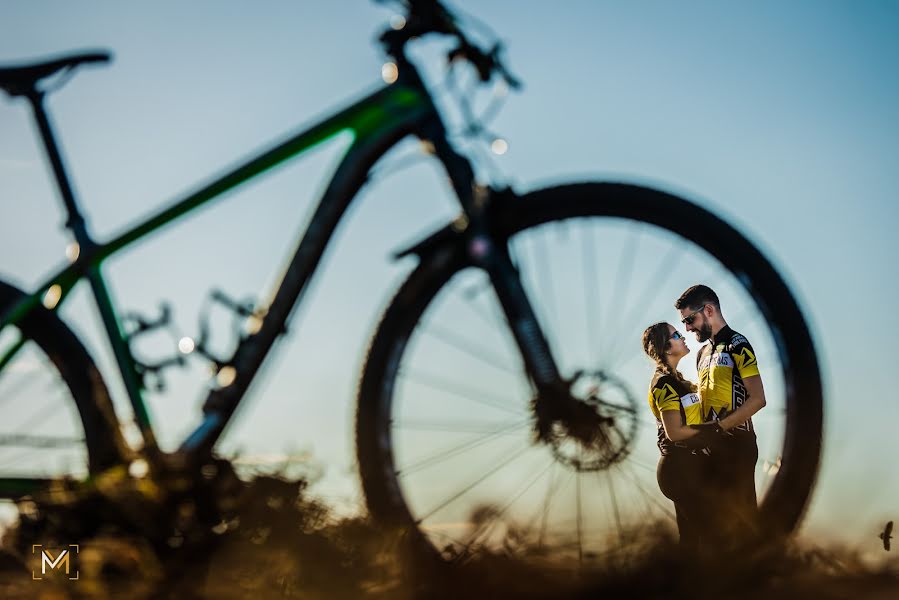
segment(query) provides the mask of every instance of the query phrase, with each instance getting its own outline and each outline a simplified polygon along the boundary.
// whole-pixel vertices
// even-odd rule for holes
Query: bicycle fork
[[[526,371],[532,380],[541,398],[567,389],[567,385],[562,378],[553,356],[548,342],[538,321],[534,310],[522,284],[519,271],[512,261],[508,247],[505,243],[496,243],[493,237],[485,231],[476,231],[468,237],[466,251],[476,266],[482,268],[488,275],[523,359]]]
[[[531,401],[536,440],[556,446],[558,433],[557,423],[565,434],[587,446],[593,447],[599,439],[605,439],[604,428],[614,421],[600,414],[592,404],[574,396],[571,389],[579,374],[566,378],[560,373],[551,348],[524,287],[518,267],[513,263],[509,248],[503,236],[496,238],[488,233],[489,229],[480,223],[466,238],[466,253],[472,262],[487,273],[513,335],[523,361],[526,373],[535,388],[535,394]]]
[[[525,368],[538,391],[538,398],[544,398],[563,389],[567,395],[567,385],[562,379],[548,343],[522,285],[518,270],[512,262],[507,245],[496,243],[489,226],[490,206],[498,193],[495,189],[474,184],[473,170],[470,161],[455,151],[448,141],[444,126],[439,120],[431,120],[420,129],[419,137],[433,145],[434,152],[444,166],[463,209],[461,220],[443,232],[467,230],[464,236],[466,246],[465,251],[475,265],[483,269],[489,276],[524,362]],[[439,231],[435,237],[425,241],[418,248],[425,247],[434,241],[439,243],[441,236]],[[398,257],[416,250],[412,249],[399,254]]]
[[[502,238],[499,243],[483,224],[475,222],[473,229],[466,238],[466,253],[475,265],[484,270],[490,280],[524,363],[525,370],[536,388],[538,398],[544,399],[562,394],[568,395],[568,384],[563,380],[549,344],[521,281],[521,276],[511,257],[508,246]]]

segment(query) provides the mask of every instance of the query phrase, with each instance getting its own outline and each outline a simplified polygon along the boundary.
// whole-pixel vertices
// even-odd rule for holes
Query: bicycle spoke
[[[641,523],[648,523],[652,521],[654,517],[653,515],[653,511],[647,499],[642,494],[638,493],[636,497],[640,500],[641,506],[640,511]],[[616,464],[613,468],[618,472],[625,475],[625,466],[622,464]],[[632,500],[629,504],[634,507],[636,505]],[[630,485],[626,490],[630,491]],[[633,498],[633,493],[629,495]]]
[[[541,513],[538,509],[538,513],[534,517],[535,521],[537,517],[541,517],[541,525],[538,540],[538,547],[542,547],[545,539],[549,512],[552,500],[558,491],[567,484],[573,475],[570,471],[564,483],[558,487],[552,487],[553,479],[550,480]]]
[[[609,471],[605,470],[608,486],[607,488],[614,513],[615,522],[619,538],[619,542],[623,543],[624,539],[624,535],[619,508],[614,488],[614,482]]]
[[[423,531],[427,533],[429,536],[433,536],[442,538],[448,542],[454,543],[458,543],[458,539],[447,533],[443,531],[441,527],[435,526],[422,525],[421,527]]]
[[[479,538],[486,537],[502,516],[506,514],[513,504],[525,493],[555,464],[555,460],[551,458],[546,466],[541,470],[519,489],[503,507],[497,511],[486,527],[483,527],[480,531],[476,531],[471,534],[470,539],[463,548],[463,552],[467,552],[468,550]]]
[[[630,472],[622,469],[622,473],[628,476],[642,495],[647,500],[656,506],[669,518],[676,521],[676,517],[670,508],[666,507],[659,501],[655,495],[647,491],[641,482]]]
[[[472,313],[478,316],[484,324],[496,329],[497,331],[502,332],[507,328],[506,324],[497,318],[497,312],[481,307],[476,301],[477,297],[482,297],[482,293],[486,290],[491,290],[489,280],[476,287],[474,286],[462,292],[462,297],[465,301],[464,304],[470,308]],[[485,310],[490,316],[484,314]]]
[[[633,407],[629,406],[621,405],[611,402],[600,399],[599,402],[604,407],[611,409],[615,411],[629,413],[627,414],[635,415],[637,411]]]
[[[52,397],[50,400],[42,405],[41,409],[34,412],[30,419],[26,419],[24,423],[16,428],[24,431],[28,431],[34,428],[39,428],[48,422],[48,417],[59,410],[63,405],[57,397],[55,401]],[[49,387],[60,387],[58,384]]]
[[[558,326],[559,321],[558,318],[557,303],[555,301],[555,292],[556,290],[553,279],[553,272],[549,264],[549,253],[545,243],[545,236],[542,236],[537,240],[541,242],[537,257],[537,263],[538,273],[543,274],[543,280],[541,284],[537,289],[545,292],[548,320],[546,324],[546,329],[553,332],[559,331]],[[556,345],[557,351],[561,352],[561,348]]]
[[[583,564],[583,522],[581,488],[581,477],[580,473],[576,473],[576,520],[577,534],[578,560],[579,564]],[[580,459],[582,462],[582,451],[581,453]]]
[[[753,305],[746,305],[744,304],[741,309],[736,318],[727,321],[734,323],[737,329],[742,331],[754,326],[763,316],[762,311]]]
[[[618,329],[615,312],[621,305],[626,306],[627,292],[633,272],[633,263],[639,244],[640,230],[631,224],[627,245],[623,249],[618,265],[613,292],[614,301],[610,301],[607,317],[601,320],[603,327],[600,333],[601,337],[600,348],[600,365],[604,368],[608,368],[609,360],[606,355],[609,344],[615,345],[615,335]]]
[[[751,417],[753,422],[760,421],[782,421],[785,419],[786,411],[786,407],[772,407],[766,406],[763,411],[758,412]]]
[[[733,279],[733,275],[730,271],[719,262],[706,267],[708,273],[705,277],[700,277],[695,280],[697,284],[701,283],[709,287],[714,290],[718,290],[725,286],[726,283],[730,283]]]
[[[652,467],[646,464],[639,461],[632,455],[628,458],[628,462],[641,467],[651,473],[655,474],[657,471],[657,467]]]
[[[556,331],[553,325],[554,321],[551,303],[541,301],[542,296],[539,292],[548,288],[540,286],[533,272],[534,268],[519,271],[522,285],[529,300],[536,317],[551,350],[559,350],[556,340]],[[537,242],[532,238],[521,241],[521,245],[528,247],[531,260],[531,264],[537,263],[538,274],[546,270],[539,267],[539,262],[546,260],[545,253],[535,249]],[[561,364],[560,357],[556,356],[556,360]]]
[[[415,472],[466,452],[497,438],[498,436],[512,432],[517,429],[522,429],[530,424],[526,421],[491,432],[487,435],[479,436],[474,438],[452,446],[444,450],[439,451],[402,468],[396,471],[397,476],[404,477]]]
[[[25,354],[20,361],[12,364],[12,366],[6,366],[0,375],[5,375],[11,377],[19,377],[25,387],[41,382],[40,378],[34,376],[35,374],[44,372],[49,373],[55,372],[55,367],[50,359],[40,354],[33,356],[28,356],[34,353],[32,345],[28,344],[28,340],[24,341]],[[57,385],[62,385],[60,381],[49,380],[44,383],[51,388]],[[13,392],[22,392],[25,388],[13,389],[13,391],[4,390],[3,396],[13,395]],[[5,381],[16,381],[11,379]]]
[[[673,245],[668,251],[663,261],[649,280],[642,294],[638,294],[636,298],[651,298],[655,296],[654,289],[665,289],[665,285],[675,271],[674,267],[682,250]],[[635,328],[627,326],[636,321],[646,309],[645,304],[635,302],[631,311],[626,313],[621,322],[625,325],[624,333],[639,330],[639,325]],[[621,345],[630,346],[628,337],[622,336],[613,338],[614,343],[612,364],[611,368],[616,369],[618,365],[615,357],[620,355]],[[673,312],[674,299],[671,304]]]
[[[519,410],[508,406],[509,402],[491,394],[447,379],[419,372],[414,373],[404,369],[400,375],[406,379],[433,389],[451,394],[451,395],[520,416],[528,414],[523,410]]]
[[[461,490],[440,503],[429,511],[423,516],[417,519],[416,523],[420,523],[432,516],[472,489],[502,468],[528,451],[531,447],[526,445],[522,450],[503,460],[484,474],[473,481]]]
[[[516,384],[519,388],[519,392],[523,397],[532,398],[535,392],[531,385],[531,380],[526,368],[523,358],[520,357],[519,350],[514,340],[509,332],[509,326],[505,316],[502,312],[501,308],[498,303],[493,303],[493,313],[497,321],[503,323],[503,331],[507,333],[509,341],[514,353],[519,357],[520,372],[519,377],[515,379]]]
[[[506,349],[510,355],[520,359],[519,351],[509,331],[509,324],[497,301],[489,302],[489,306],[482,311],[475,301],[476,296],[483,297],[482,292],[486,290],[492,290],[489,280],[481,286],[472,288],[462,294],[471,310],[487,325],[493,327],[507,344]],[[523,380],[527,381],[528,377],[525,365],[523,360],[519,360],[519,375],[524,375]],[[489,317],[483,313],[488,312]],[[510,246],[510,256],[512,251]]]
[[[435,431],[453,433],[491,433],[497,430],[497,424],[493,423],[478,421],[451,421],[446,423],[431,421],[425,421],[405,420],[403,421],[394,423],[394,427],[398,429],[404,429],[426,431]],[[500,427],[507,426],[509,423],[501,423]]]
[[[27,396],[23,393],[31,386],[40,381],[36,378],[23,374],[20,378],[10,383],[11,389],[3,389],[0,395],[0,404],[7,402],[10,398]]]
[[[479,344],[475,343],[447,330],[432,325],[431,328],[427,329],[428,333],[439,339],[449,345],[465,353],[470,355],[495,368],[515,375],[519,374],[521,370],[516,370],[508,366],[503,359],[489,352],[479,348]]]
[[[588,364],[595,365],[599,363],[599,358],[596,340],[596,336],[601,334],[597,320],[596,314],[601,311],[596,261],[596,252],[594,247],[593,238],[589,229],[585,228],[582,237],[582,249],[584,257],[584,281],[586,300],[585,308],[587,328],[586,332],[588,344]]]
[[[550,458],[545,467],[534,476],[531,481],[518,491],[506,504],[500,512],[501,514],[506,512],[517,499],[518,499],[529,489],[548,471],[557,464],[554,458]]]
[[[0,434],[0,446],[15,447],[46,448],[61,448],[84,444],[84,438],[78,438],[54,436],[43,436],[23,434]]]
[[[46,423],[49,416],[59,410],[61,403],[58,398],[54,401],[52,398],[37,410],[21,425],[16,428],[23,431],[29,431],[33,429],[39,429],[42,424]],[[28,455],[30,451],[26,449],[18,452],[14,452],[7,456],[3,457],[4,461],[0,462],[0,469],[8,468],[8,466],[17,462],[24,456]],[[56,385],[51,387],[57,387]]]
[[[621,362],[612,365],[613,371],[619,372],[625,370],[624,368],[629,366],[635,359],[640,358],[650,361],[650,360],[641,349],[638,349],[626,354],[626,358],[621,359]]]

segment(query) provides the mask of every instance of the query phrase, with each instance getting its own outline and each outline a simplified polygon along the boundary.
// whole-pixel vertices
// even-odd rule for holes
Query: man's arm
[[[745,422],[766,405],[765,392],[760,374],[754,376],[748,377],[743,380],[747,393],[747,397],[742,405],[719,421],[719,425],[725,430],[729,430]]]

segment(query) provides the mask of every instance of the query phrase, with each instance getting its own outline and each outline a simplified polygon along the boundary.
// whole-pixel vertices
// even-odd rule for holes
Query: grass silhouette
[[[40,581],[31,580],[34,558],[23,553],[16,528],[5,533],[0,561],[0,597],[12,600],[84,598],[103,599],[176,598],[180,599],[359,598],[386,599],[425,598],[762,598],[769,600],[804,598],[826,600],[842,598],[899,599],[899,559],[886,560],[873,566],[863,561],[857,552],[841,547],[824,548],[793,540],[737,559],[722,555],[706,557],[688,556],[677,546],[674,532],[654,523],[626,533],[624,544],[613,553],[591,557],[578,565],[541,552],[522,542],[526,537],[511,523],[494,529],[503,532],[499,543],[471,545],[467,552],[437,563],[409,550],[407,536],[379,528],[363,517],[338,517],[321,501],[311,497],[306,479],[293,480],[277,475],[257,475],[242,483],[241,501],[204,544],[179,546],[159,556],[143,540],[113,531],[101,532],[80,542],[78,582],[56,576]],[[471,517],[479,525],[500,517],[487,506]]]

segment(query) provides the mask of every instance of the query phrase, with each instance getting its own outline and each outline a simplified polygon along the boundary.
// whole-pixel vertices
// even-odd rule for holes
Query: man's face
[[[712,334],[712,328],[708,320],[707,312],[708,304],[697,308],[686,307],[679,310],[682,322],[685,326],[687,331],[695,334],[697,340],[701,343],[711,338]]]

